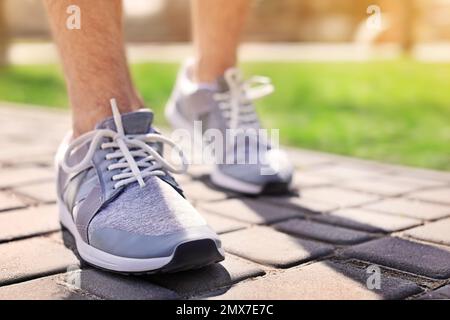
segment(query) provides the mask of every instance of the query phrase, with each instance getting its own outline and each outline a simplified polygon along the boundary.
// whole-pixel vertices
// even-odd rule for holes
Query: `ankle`
[[[236,63],[236,59],[231,59],[219,61],[208,59],[196,59],[195,63],[192,66],[192,81],[199,83],[207,83],[211,84],[216,82],[218,78],[224,74],[226,70],[230,68],[235,67]]]
[[[98,99],[98,100],[85,103],[72,104],[73,124],[72,123],[73,131],[73,139],[83,134],[93,130],[98,123],[112,116],[110,104],[110,99]],[[125,98],[117,97],[116,100],[121,114],[137,111],[145,105],[139,97],[129,98]]]

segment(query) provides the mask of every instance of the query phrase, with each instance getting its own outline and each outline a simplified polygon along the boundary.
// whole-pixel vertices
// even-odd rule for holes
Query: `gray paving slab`
[[[275,222],[294,217],[301,216],[301,212],[292,208],[273,205],[269,204],[258,199],[229,199],[229,200],[205,203],[199,203],[198,205],[201,210],[218,214],[228,218],[252,224],[263,224]]]
[[[369,289],[367,282],[370,275],[364,270],[345,265],[329,262],[322,262],[313,264],[300,268],[294,268],[278,274],[265,276],[259,279],[238,284],[226,290],[218,291],[207,296],[212,299],[242,299],[263,300],[267,299],[306,300],[348,300],[371,299],[402,299],[418,293],[422,290],[415,283],[381,273],[380,288]]]
[[[309,238],[315,240],[338,245],[350,245],[367,241],[373,238],[373,235],[364,232],[335,226],[302,219],[291,219],[280,223],[273,226],[279,230],[295,236]]]
[[[149,280],[154,282],[162,286],[170,289],[186,297],[192,296],[199,293],[208,291],[233,284],[249,278],[254,278],[265,274],[264,270],[256,264],[232,255],[227,254],[225,260],[220,263],[196,270],[187,271],[175,274],[157,275],[149,277]]]
[[[450,246],[450,218],[434,222],[415,228],[405,231],[404,233],[406,236],[425,241],[427,241]]]
[[[412,218],[376,212],[359,208],[353,209],[344,209],[320,215],[311,216],[311,218],[319,221],[341,226],[374,233],[388,233],[406,229],[422,224],[421,220]]]
[[[450,206],[442,205],[415,200],[408,199],[402,198],[395,198],[391,199],[385,199],[381,201],[367,205],[363,206],[363,208],[375,211],[404,216],[413,218],[417,219],[428,220],[432,220],[441,218],[446,217],[450,215]]]
[[[394,237],[388,237],[376,240],[358,245],[347,249],[343,252],[343,256],[362,260],[404,271],[423,276],[436,279],[446,279],[450,278],[450,248],[440,247],[425,244]]]
[[[65,272],[68,268],[72,268],[79,265],[79,261],[75,256],[73,252],[62,245],[45,237],[34,238],[16,241],[0,244],[0,264],[2,272],[0,274],[0,285],[5,284],[22,281],[29,279],[57,273]]]

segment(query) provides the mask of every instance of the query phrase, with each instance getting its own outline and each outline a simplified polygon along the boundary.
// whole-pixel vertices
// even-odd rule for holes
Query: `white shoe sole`
[[[236,192],[248,194],[260,194],[263,190],[263,186],[249,183],[239,180],[224,174],[216,168],[210,175],[211,180],[213,184],[222,188],[228,189]]]
[[[130,258],[113,255],[98,249],[88,244],[81,238],[69,212],[59,199],[58,202],[60,223],[71,233],[75,240],[78,252],[82,259],[93,265],[107,270],[125,273],[150,273],[162,270],[173,261],[178,248],[184,244],[191,243],[198,240],[204,240],[213,241],[215,240],[208,237],[200,238],[179,244],[171,256],[145,259]],[[189,269],[199,267],[222,260],[223,260],[224,253],[223,249],[216,246],[217,251],[223,258],[217,257],[210,261],[194,261],[191,263],[187,262],[183,265],[187,268],[180,268],[180,270]],[[195,262],[199,262],[196,266]]]

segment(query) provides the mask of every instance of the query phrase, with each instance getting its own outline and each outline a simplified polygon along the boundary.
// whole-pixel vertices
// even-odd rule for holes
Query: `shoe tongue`
[[[216,81],[217,89],[219,92],[225,92],[229,91],[230,88],[224,76],[219,76]]]
[[[218,77],[216,81],[217,89],[220,92],[226,92],[230,90],[230,83],[227,81],[232,81],[239,84],[242,84],[243,80],[241,72],[238,69],[234,68],[230,68],[225,71],[224,75]],[[229,77],[228,79],[226,78]]]
[[[143,109],[134,112],[126,113],[121,115],[122,120],[122,124],[124,129],[125,134],[132,135],[141,134],[145,134],[150,132],[153,119],[153,113],[148,110]],[[113,117],[110,117],[97,124],[96,129],[108,129],[112,130],[117,131],[115,123]]]

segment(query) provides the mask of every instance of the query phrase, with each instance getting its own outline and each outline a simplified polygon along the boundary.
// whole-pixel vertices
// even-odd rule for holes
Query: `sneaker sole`
[[[127,274],[141,274],[164,273],[176,272],[184,270],[200,268],[224,260],[224,252],[222,248],[218,247],[214,239],[208,238],[201,238],[178,244],[171,256],[144,259],[130,258],[113,255],[95,248],[84,241],[79,234],[70,214],[64,205],[58,200],[60,221],[63,227],[67,229],[74,237],[78,253],[83,260],[89,264],[104,270]]]

